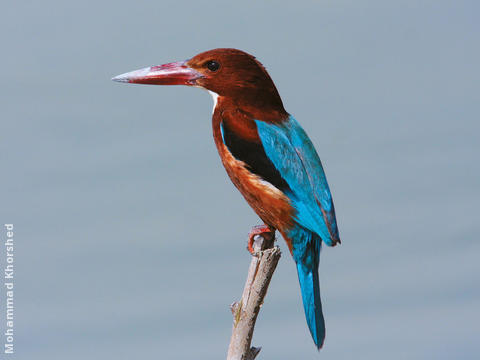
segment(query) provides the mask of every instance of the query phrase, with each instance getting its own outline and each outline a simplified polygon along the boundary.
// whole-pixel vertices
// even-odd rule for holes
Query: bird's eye
[[[206,63],[206,67],[211,71],[213,72],[217,71],[220,67],[220,64],[218,62],[211,60]]]

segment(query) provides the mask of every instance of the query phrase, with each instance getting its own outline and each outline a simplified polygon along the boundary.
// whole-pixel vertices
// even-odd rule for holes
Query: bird
[[[256,235],[271,235],[278,231],[285,240],[296,265],[305,315],[309,330],[318,350],[323,347],[325,336],[325,323],[323,315],[318,272],[320,251],[323,243],[329,246],[340,244],[340,239],[332,196],[321,161],[312,142],[297,120],[286,111],[276,86],[264,66],[252,55],[240,50],[231,48],[219,48],[203,52],[187,60],[152,66],[119,75],[111,79],[118,82],[157,85],[183,85],[202,88],[210,92],[214,101],[212,120],[213,138],[222,162],[230,179],[262,221],[263,225],[253,227],[248,238],[248,250],[253,253],[252,245]]]

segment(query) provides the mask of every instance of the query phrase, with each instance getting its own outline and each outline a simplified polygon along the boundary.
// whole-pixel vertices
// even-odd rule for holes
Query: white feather
[[[219,95],[216,93],[212,91],[208,90],[208,91],[211,95],[213,99],[214,105],[213,103],[212,115],[215,110],[217,103]]]

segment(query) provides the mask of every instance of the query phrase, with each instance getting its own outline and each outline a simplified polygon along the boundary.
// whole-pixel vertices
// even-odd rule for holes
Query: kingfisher
[[[336,246],[340,241],[332,195],[319,157],[310,139],[297,120],[285,110],[280,95],[265,68],[254,56],[240,50],[229,48],[219,48],[200,53],[188,60],[148,67],[116,76],[112,80],[119,82],[158,85],[183,85],[203,88],[210,92],[214,101],[214,109],[212,118],[213,138],[222,162],[231,180],[264,224],[253,228],[248,237],[248,249],[253,254],[253,242],[256,235],[273,236],[277,230],[285,240],[296,265],[306,320],[315,345],[319,349],[323,346],[325,335],[325,323],[321,304],[318,270],[322,242],[329,246]]]

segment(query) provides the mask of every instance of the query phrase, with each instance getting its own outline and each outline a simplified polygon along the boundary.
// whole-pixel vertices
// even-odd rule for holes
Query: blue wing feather
[[[290,239],[292,244],[292,254],[297,265],[297,269],[301,290],[306,319],[312,336],[318,348],[322,347],[325,336],[325,325],[322,310],[318,274],[319,257],[322,241],[329,245],[335,245],[339,240],[334,208],[331,194],[321,162],[313,145],[305,132],[291,115],[287,120],[279,124],[274,124],[256,120],[257,130],[266,155],[289,186],[284,191],[296,211],[294,217],[296,225],[287,231],[287,235]]]
[[[288,184],[291,190],[287,195],[296,211],[295,220],[301,226],[315,233],[328,245],[335,245],[339,240],[334,208],[331,194],[321,162],[312,142],[296,120],[291,115],[286,122],[274,124],[256,120],[258,133],[266,154]]]

